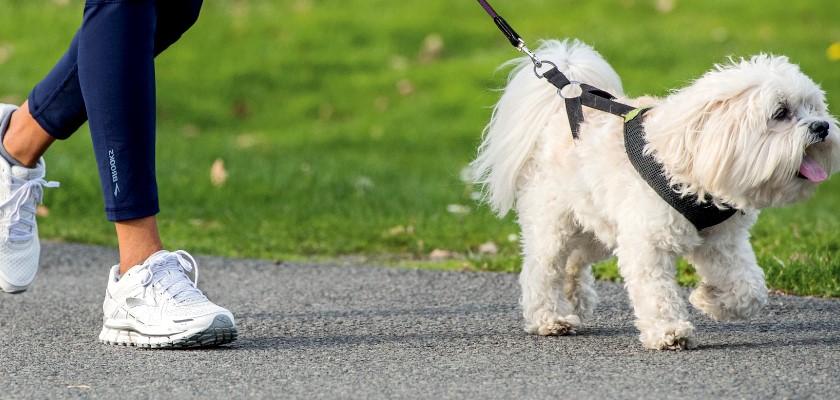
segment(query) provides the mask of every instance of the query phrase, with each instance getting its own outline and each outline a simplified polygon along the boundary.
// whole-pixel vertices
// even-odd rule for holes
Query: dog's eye
[[[774,112],[772,117],[773,119],[778,121],[783,120],[788,118],[789,112],[787,106],[782,105]]]

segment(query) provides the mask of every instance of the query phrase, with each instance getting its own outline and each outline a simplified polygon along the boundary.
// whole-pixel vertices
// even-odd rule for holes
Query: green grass
[[[495,71],[496,66],[515,55],[474,1],[427,0],[420,2],[373,0],[208,0],[198,25],[157,61],[159,112],[158,168],[162,207],[161,226],[167,245],[201,253],[268,258],[328,257],[362,255],[415,264],[437,248],[455,251],[462,257],[434,265],[439,267],[516,271],[519,261],[513,219],[499,220],[470,197],[476,189],[461,182],[459,172],[472,157],[505,73]],[[538,38],[577,37],[597,47],[621,74],[629,95],[661,94],[690,80],[730,55],[741,56],[763,51],[788,55],[827,90],[831,103],[840,104],[840,63],[828,60],[825,49],[840,38],[840,4],[835,0],[746,2],[742,1],[676,1],[673,12],[658,12],[653,1],[496,0],[496,7],[535,45]],[[773,288],[803,294],[840,296],[840,220],[840,179],[823,186],[812,200],[797,206],[765,212],[754,230],[753,243]],[[0,99],[18,103],[60,55],[81,19],[82,1],[4,0],[0,20]],[[47,157],[50,178],[61,181],[62,187],[47,194],[50,215],[40,221],[45,238],[113,245],[113,228],[104,219],[89,137],[85,128],[71,139],[55,145]],[[220,188],[210,184],[210,168],[215,159],[223,159],[230,178]],[[439,34],[444,44],[442,51],[429,59],[419,57],[425,38]],[[498,256],[478,256],[478,245],[490,240],[499,246]],[[602,277],[617,278],[614,265],[607,263],[596,268]],[[468,206],[467,215],[447,212],[450,203]],[[689,268],[681,265],[683,283],[695,280]]]

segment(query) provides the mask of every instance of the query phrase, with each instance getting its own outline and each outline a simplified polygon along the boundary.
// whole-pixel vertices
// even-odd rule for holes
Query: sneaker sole
[[[19,294],[25,292],[29,287],[29,285],[25,286],[16,286],[2,280],[0,280],[0,289],[3,293],[12,294]]]
[[[238,330],[226,315],[218,315],[207,328],[183,337],[172,338],[172,336],[148,336],[136,331],[115,329],[103,327],[98,340],[103,344],[121,346],[163,349],[177,349],[215,347],[233,342],[238,338]]]

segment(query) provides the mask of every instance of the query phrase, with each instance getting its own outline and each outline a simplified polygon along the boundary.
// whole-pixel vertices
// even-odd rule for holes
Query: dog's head
[[[648,138],[657,157],[664,164],[674,183],[682,184],[686,191],[700,194],[711,193],[717,198],[738,208],[761,208],[785,204],[805,198],[832,173],[840,170],[840,131],[837,120],[828,113],[824,91],[785,57],[760,55],[747,60],[734,61],[726,65],[719,65],[689,86],[672,94],[653,110],[646,124]]]

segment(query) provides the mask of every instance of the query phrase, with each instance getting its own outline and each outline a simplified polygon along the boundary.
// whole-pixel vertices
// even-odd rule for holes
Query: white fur
[[[587,83],[618,96],[619,101],[636,106],[656,106],[646,114],[645,127],[650,151],[664,166],[672,183],[682,186],[683,193],[712,194],[717,204],[732,204],[743,211],[723,223],[700,232],[656,195],[630,164],[623,146],[623,119],[586,107],[580,138],[573,142],[562,99],[551,85],[535,76],[528,58],[517,59],[504,93],[496,106],[473,165],[477,181],[485,187],[488,202],[501,216],[515,207],[522,232],[523,266],[520,279],[526,331],[542,335],[559,335],[573,332],[594,310],[596,299],[590,265],[614,253],[634,307],[643,346],[654,349],[690,348],[694,329],[675,280],[675,261],[683,255],[694,265],[703,281],[689,298],[694,306],[713,318],[723,320],[746,318],[758,312],[767,300],[767,288],[749,242],[749,231],[761,208],[786,204],[807,197],[817,185],[796,177],[805,151],[831,173],[840,169],[840,138],[836,120],[828,114],[823,91],[785,57],[761,55],[716,66],[692,84],[664,98],[625,98],[618,75],[596,51],[579,41],[546,41],[537,52],[542,59],[554,62],[570,79]],[[812,121],[830,122],[829,136],[821,143],[807,128]],[[789,105],[791,118],[779,121],[771,117],[781,103]]]

